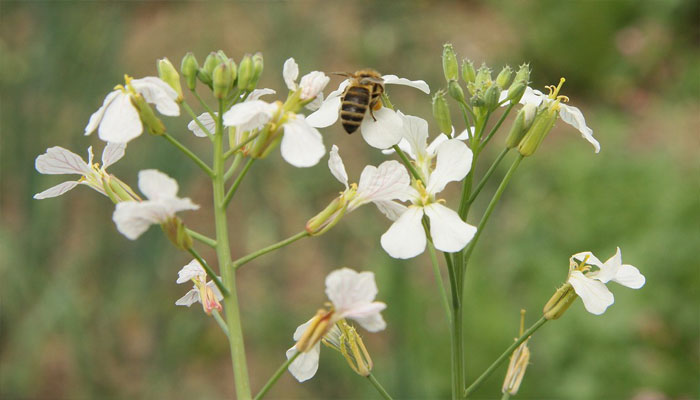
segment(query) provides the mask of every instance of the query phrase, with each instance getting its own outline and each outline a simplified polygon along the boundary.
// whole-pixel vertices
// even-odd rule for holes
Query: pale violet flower
[[[324,335],[323,339],[332,342],[338,349],[341,331],[335,324],[342,319],[353,319],[369,332],[377,332],[386,328],[386,323],[379,312],[386,308],[386,303],[374,301],[378,292],[373,272],[363,272],[359,273],[349,268],[343,268],[332,272],[326,277],[326,293],[332,304],[328,331]],[[301,382],[309,379],[314,376],[317,370],[320,351],[320,340],[293,361],[288,368],[295,378]],[[312,325],[313,319],[297,327],[293,337],[295,341],[300,340],[305,332]],[[298,351],[295,345],[287,351],[286,355],[288,359],[292,358]]]
[[[187,210],[195,210],[200,207],[187,198],[177,198],[178,185],[176,181],[160,171],[151,169],[139,171],[138,187],[148,200],[140,201],[127,201],[118,203],[113,214],[113,219],[119,232],[129,239],[134,240],[142,234],[153,224],[162,224],[175,217],[175,212]]]
[[[143,125],[140,118],[139,111],[132,101],[132,95],[140,94],[147,102],[155,105],[159,113],[168,116],[178,116],[180,112],[177,102],[178,95],[176,91],[165,82],[156,77],[147,77],[139,79],[134,79],[126,77],[126,87],[119,86],[107,95],[102,105],[96,112],[92,114],[85,129],[85,136],[97,130],[101,140],[109,142],[125,143],[139,136],[143,131]]]
[[[587,311],[596,315],[604,313],[607,308],[614,303],[614,297],[605,284],[612,281],[633,289],[638,289],[645,285],[645,278],[636,267],[626,264],[622,264],[621,253],[618,246],[616,253],[603,264],[598,258],[590,252],[577,253],[570,258],[570,270],[568,280],[576,293],[582,300]],[[590,266],[598,267],[591,271]]]
[[[299,69],[297,64],[293,58],[290,58],[285,61],[283,68],[283,77],[286,85],[290,91],[294,91],[301,90],[299,98],[304,101],[315,99],[323,90],[331,79],[321,71],[313,71],[303,76],[298,84],[296,83],[299,73]]]
[[[416,188],[409,188],[411,205],[407,207],[395,204],[401,211],[390,228],[381,236],[381,245],[390,256],[403,259],[415,257],[423,252],[427,243],[427,239],[422,223],[423,215],[427,216],[430,222],[430,234],[436,248],[445,252],[457,252],[464,248],[476,233],[476,228],[462,220],[456,212],[442,204],[436,196],[449,182],[462,180],[468,173],[471,167],[472,151],[459,139],[437,138],[429,147],[427,143],[428,131],[428,123],[420,118],[401,114],[404,128],[404,136],[411,149],[409,153],[426,182],[416,182]],[[433,159],[437,160],[433,167]]]
[[[123,157],[125,153],[126,144],[107,142],[102,154],[102,166],[93,163],[93,156],[92,147],[88,147],[88,159],[87,163],[78,155],[64,148],[57,146],[47,149],[46,153],[38,156],[35,161],[35,169],[42,174],[73,174],[82,176],[77,180],[64,182],[34,195],[34,199],[44,199],[58,196],[63,194],[80,184],[84,184],[105,195],[103,178],[107,177],[106,168],[113,164]]]
[[[176,301],[176,305],[189,307],[193,304],[199,302],[201,303],[205,312],[209,315],[215,309],[221,312],[222,308],[220,301],[224,298],[214,281],[206,282],[207,275],[201,264],[197,260],[193,259],[190,263],[184,266],[178,273],[178,278],[176,282],[178,284],[186,283],[191,281],[194,285],[192,289],[182,297]]]
[[[373,112],[376,122],[367,111],[360,126],[362,136],[370,146],[381,149],[386,149],[398,143],[401,138],[401,119],[394,110],[384,107]],[[330,93],[322,103],[319,109],[307,117],[309,124],[317,128],[321,128],[329,126],[336,122],[339,117],[342,96],[350,82],[347,78],[340,85],[338,89]],[[403,78],[399,78],[395,75],[382,75],[384,84],[396,84],[410,86],[429,94],[431,90],[423,80],[413,81]]]

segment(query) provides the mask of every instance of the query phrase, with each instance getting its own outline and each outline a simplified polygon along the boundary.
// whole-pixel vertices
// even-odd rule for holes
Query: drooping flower
[[[476,233],[476,228],[462,220],[456,212],[442,204],[436,196],[449,182],[462,180],[468,173],[471,167],[472,151],[459,139],[437,138],[429,147],[427,143],[428,131],[428,123],[421,118],[399,114],[403,120],[404,136],[411,149],[409,155],[414,159],[419,171],[426,182],[416,181],[414,187],[410,189],[410,200],[412,204],[408,207],[400,206],[402,210],[390,228],[381,237],[381,245],[389,255],[395,258],[412,258],[422,253],[427,243],[427,238],[422,224],[423,216],[427,216],[430,223],[430,234],[436,248],[445,252],[456,252],[464,248]],[[433,167],[433,159],[437,160]]]
[[[353,319],[369,332],[377,332],[386,328],[386,323],[379,312],[386,308],[386,303],[374,301],[378,292],[373,272],[357,272],[348,268],[343,268],[332,272],[326,277],[326,293],[332,304],[332,309],[326,312],[321,311],[311,320],[299,326],[296,330],[293,337],[297,344],[286,352],[287,359],[291,359],[299,350],[303,353],[290,364],[289,371],[301,382],[309,379],[314,376],[318,368],[321,339],[328,341],[337,348],[341,347],[341,336],[345,333],[335,324],[345,319]],[[305,341],[301,346],[301,340],[316,337],[316,342]]]
[[[207,275],[201,264],[195,258],[190,263],[184,266],[178,273],[177,285],[190,281],[194,284],[193,288],[181,298],[176,301],[176,305],[189,307],[193,304],[197,302],[201,303],[205,312],[210,315],[214,309],[219,311],[223,310],[220,301],[224,298],[214,281],[207,281]]]
[[[178,96],[177,92],[164,81],[156,77],[147,77],[136,80],[126,76],[126,87],[120,85],[107,95],[102,105],[96,112],[92,114],[85,129],[85,135],[89,135],[96,130],[101,140],[118,143],[125,143],[139,136],[143,131],[143,124],[137,107],[134,103],[134,96],[142,96],[147,103],[154,104],[159,113],[168,116],[178,116],[180,112],[177,102]]]
[[[87,163],[78,155],[64,148],[57,146],[47,149],[46,153],[38,156],[35,161],[35,169],[42,174],[74,174],[82,176],[77,180],[64,182],[34,195],[34,199],[44,199],[58,196],[63,194],[80,184],[84,184],[107,196],[104,187],[104,179],[110,177],[105,169],[123,157],[125,153],[126,144],[107,142],[102,154],[102,167],[98,163],[93,164],[93,156],[92,147],[88,147],[88,159]]]
[[[148,200],[140,201],[127,201],[118,203],[113,214],[113,219],[119,232],[129,239],[134,240],[142,234],[153,224],[165,224],[175,217],[176,212],[187,210],[195,210],[200,207],[187,198],[177,198],[178,185],[176,181],[160,171],[150,169],[139,171],[138,187]]]
[[[398,143],[401,138],[401,120],[394,110],[385,107],[373,112],[375,119],[367,112],[361,124],[360,129],[363,137],[370,146],[381,149],[386,149]],[[337,121],[343,95],[350,82],[346,78],[336,90],[330,93],[322,103],[319,109],[309,115],[307,119],[309,124],[317,128],[330,126]],[[413,81],[393,75],[383,75],[383,84],[394,84],[410,86],[429,94],[431,90],[423,80]]]
[[[283,77],[287,87],[291,91],[295,91],[300,90],[299,98],[303,101],[307,101],[315,99],[323,90],[329,82],[330,78],[320,71],[312,71],[303,76],[298,84],[296,83],[299,73],[299,68],[293,57],[285,61],[283,68]]]

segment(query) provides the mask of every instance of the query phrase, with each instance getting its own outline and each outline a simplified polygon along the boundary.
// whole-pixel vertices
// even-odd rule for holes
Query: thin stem
[[[548,320],[543,316],[533,325],[526,331],[497,358],[476,380],[465,390],[464,395],[466,397],[473,393],[504,361],[506,361],[516,348],[526,340]]]
[[[480,150],[484,148],[502,124],[507,116],[510,112],[514,106],[514,103],[510,103],[506,109],[497,122],[484,139],[479,146]]]
[[[423,180],[420,174],[415,168],[404,152],[400,149],[398,145],[391,146],[399,156],[401,159],[403,163],[409,170],[411,174],[416,180],[420,180],[423,181]]]
[[[230,149],[225,153],[224,154],[224,158],[227,159],[247,144],[258,137],[261,131],[259,131],[251,135],[242,142],[238,144],[234,147]]]
[[[388,393],[377,380],[371,372],[367,377],[368,379],[373,385],[378,392],[382,397],[383,399],[388,400],[392,400],[392,398]]]
[[[235,156],[233,161],[231,165],[224,175],[224,181],[228,181],[231,177],[240,164],[243,158],[243,155],[239,153]]]
[[[210,238],[189,228],[186,228],[186,232],[193,238],[213,248],[215,248],[216,244],[216,240]]]
[[[190,150],[178,141],[173,137],[167,133],[164,133],[162,136],[166,139],[191,159],[210,177],[213,177],[213,172],[211,168]]]
[[[226,194],[221,204],[223,208],[226,208],[228,204],[231,200],[246,174],[252,165],[255,160],[254,158],[250,158],[246,163],[241,171]]]
[[[471,118],[475,116],[474,115],[467,105],[461,102],[458,102],[459,105],[462,112],[465,123],[467,126],[467,130],[468,128],[471,133],[471,127],[475,125],[473,123]]]
[[[218,310],[214,309],[213,311],[212,309],[212,315],[219,326],[226,336],[229,337],[229,332],[226,323],[223,318],[218,311]]]
[[[501,398],[501,400],[509,400],[510,398],[510,394],[508,392],[504,392]]]
[[[212,118],[216,120],[216,115],[214,111],[211,108],[201,97],[196,90],[190,90],[205,110],[209,113]]]
[[[489,168],[481,180],[474,189],[466,203],[470,206],[483,188],[488,180],[507,153],[509,152],[510,148],[504,148],[499,154],[496,159]]]
[[[243,265],[256,258],[292,243],[302,238],[306,237],[310,235],[307,231],[302,231],[288,238],[242,257],[232,262],[233,269],[238,269]]]
[[[443,283],[443,279],[441,274],[437,257],[435,249],[433,244],[429,241],[429,250],[434,272],[435,278],[440,292],[443,305],[444,306],[448,323],[451,323],[451,316],[452,312],[449,301],[448,296]],[[450,280],[452,285],[452,279],[450,279]]]
[[[453,326],[451,339],[452,353],[451,362],[452,360],[452,382],[453,386],[452,391],[452,399],[459,399],[465,384],[464,381],[464,360],[463,329],[463,317],[461,308],[455,307],[453,309]]]
[[[225,297],[230,295],[230,292],[226,286],[222,283],[220,279],[213,270],[208,264],[199,254],[195,249],[190,247],[187,251],[201,264],[208,276],[215,284]]]
[[[293,361],[303,353],[297,351],[293,356],[285,361],[276,371],[261,389],[258,394],[254,398],[254,400],[258,400],[263,398],[272,387],[279,379]]]
[[[210,140],[213,140],[214,136],[209,130],[209,129],[204,126],[199,119],[199,118],[192,109],[187,102],[183,101],[182,103],[183,107],[193,119],[193,120],[204,133],[208,136]]]

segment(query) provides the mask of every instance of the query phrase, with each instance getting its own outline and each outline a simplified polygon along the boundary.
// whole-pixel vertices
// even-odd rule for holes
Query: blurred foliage
[[[83,155],[89,143],[102,150],[98,138],[81,136],[85,122],[124,72],[136,76],[155,74],[155,59],[165,55],[175,62],[190,49],[202,60],[208,51],[221,48],[238,60],[245,52],[263,51],[267,60],[262,86],[282,89],[281,64],[294,55],[302,70],[351,71],[366,66],[414,79],[425,79],[436,90],[442,83],[440,57],[442,42],[453,42],[459,55],[492,65],[531,63],[535,88],[568,77],[564,92],[583,109],[604,149],[598,156],[568,126],[558,127],[534,157],[523,163],[483,237],[469,271],[466,327],[468,376],[473,379],[508,345],[517,332],[519,309],[525,307],[532,322],[566,273],[569,254],[588,249],[606,258],[620,245],[625,259],[646,274],[647,284],[640,292],[614,286],[616,302],[602,317],[591,316],[578,302],[562,319],[547,325],[531,340],[532,362],[518,398],[621,399],[697,398],[699,313],[698,306],[699,180],[700,68],[697,1],[533,2],[342,2],[299,1],[254,3],[3,2],[0,17],[1,167],[0,270],[2,277],[0,329],[0,397],[10,399],[162,398],[216,399],[233,397],[230,360],[223,334],[198,308],[175,308],[174,301],[188,289],[175,284],[176,273],[190,258],[173,250],[155,227],[134,243],[118,234],[111,223],[112,204],[82,186],[56,200],[33,201],[30,196],[62,180],[40,175],[33,169],[34,157],[57,144]],[[389,327],[387,331],[364,338],[375,361],[375,375],[396,398],[446,398],[449,390],[449,339],[427,256],[406,262],[390,259],[379,247],[378,237],[390,225],[370,206],[354,212],[324,237],[304,240],[241,269],[241,302],[254,389],[259,388],[282,361],[294,328],[324,302],[323,279],[330,270],[342,265],[375,272]],[[295,233],[341,189],[322,164],[312,169],[291,169],[273,152],[268,161],[255,165],[234,202],[232,250],[241,255]],[[164,141],[145,136],[131,144],[127,156],[110,170],[133,184],[139,168],[159,168],[181,181],[181,191],[205,206],[210,197],[207,181]],[[270,394],[274,398],[363,398],[376,396],[369,384],[352,373],[338,355],[324,348],[317,377],[301,385],[286,374]],[[351,176],[357,176],[363,165],[383,159],[356,136],[347,136],[336,126],[324,130],[326,145],[339,144]],[[391,91],[393,101],[407,113],[429,116],[430,98],[400,87]],[[168,122],[173,133],[201,153],[208,148],[185,131],[186,117]],[[203,211],[183,215],[188,224],[203,232],[214,232],[209,213]],[[478,398],[498,398],[503,370],[477,393]],[[475,224],[487,200],[482,198],[469,218]],[[483,157],[489,162],[498,150],[493,147]],[[494,192],[498,179],[486,186],[485,193]]]

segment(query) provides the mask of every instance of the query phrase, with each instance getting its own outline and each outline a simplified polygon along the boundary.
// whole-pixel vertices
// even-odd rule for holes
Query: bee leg
[[[369,110],[370,115],[374,121],[375,122],[377,121],[376,116],[375,118],[373,111],[374,113],[374,107],[370,107]]]

